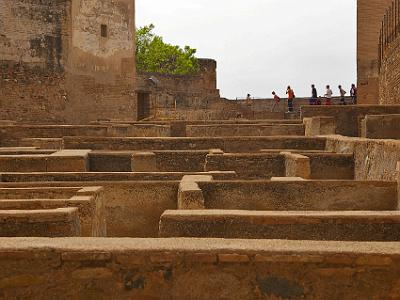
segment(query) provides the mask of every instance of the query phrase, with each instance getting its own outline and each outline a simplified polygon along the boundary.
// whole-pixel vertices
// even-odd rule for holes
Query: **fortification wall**
[[[377,104],[379,101],[379,68],[378,64],[379,52],[379,36],[382,19],[386,10],[392,2],[392,0],[358,0],[357,3],[358,7],[357,18],[358,23],[357,27],[357,67],[358,79],[359,97],[358,97],[360,104]]]
[[[400,104],[400,97],[399,93],[400,81],[400,37],[391,42],[385,53],[381,64],[379,80],[380,104]]]
[[[182,75],[174,75],[154,73],[139,73],[137,76],[137,89],[141,92],[150,93],[150,115],[156,118],[167,118],[177,111],[185,112],[200,109],[205,109],[220,98],[219,91],[217,88],[217,61],[210,59],[199,59],[200,70],[198,74]]]
[[[101,118],[132,119],[135,113],[134,77],[135,71],[134,48],[134,1],[120,0],[111,2],[103,0],[72,0],[52,1],[0,0],[0,118],[35,123],[83,123]]]

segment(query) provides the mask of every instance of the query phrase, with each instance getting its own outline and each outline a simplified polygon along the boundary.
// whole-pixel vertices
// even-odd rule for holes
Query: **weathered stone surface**
[[[162,215],[160,223],[160,236],[166,238],[170,237],[225,238],[260,239],[310,240],[367,241],[400,241],[399,231],[400,227],[400,214],[396,212],[339,212],[279,212],[212,210],[206,210],[190,211],[178,210],[176,211],[167,211]]]
[[[33,257],[21,261],[11,257],[8,261],[0,261],[2,294],[7,298],[23,297],[28,294],[33,298],[65,297],[86,299],[93,296],[106,298],[125,299],[127,295],[142,299],[172,298],[177,299],[211,299],[216,295],[223,295],[228,299],[244,299],[289,298],[296,299],[313,298],[318,299],[359,298],[396,299],[397,295],[400,249],[398,243],[320,242],[286,241],[194,239],[33,239],[0,239],[0,253],[17,249],[21,252],[31,251],[32,246],[41,251],[66,255],[66,253],[81,253],[83,257],[100,250],[111,254],[111,259],[106,266],[85,266],[68,262],[55,266],[48,265],[43,260]],[[195,263],[189,258],[201,253],[206,258],[206,263]],[[339,266],[331,263],[339,256],[343,257]],[[128,263],[134,261],[136,266]]]

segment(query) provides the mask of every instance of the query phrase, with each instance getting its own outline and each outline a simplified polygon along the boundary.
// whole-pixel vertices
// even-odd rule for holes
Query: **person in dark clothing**
[[[317,89],[316,89],[314,84],[311,85],[312,91],[312,95],[310,99],[310,105],[316,105],[317,103],[318,96]]]

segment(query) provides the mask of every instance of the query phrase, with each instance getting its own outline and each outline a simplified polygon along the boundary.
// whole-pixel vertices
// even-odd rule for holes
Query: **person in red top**
[[[276,107],[277,106],[278,106],[281,100],[281,99],[275,92],[274,90],[272,93],[273,97],[274,96],[273,100],[274,102],[272,107],[271,112],[274,112]]]
[[[288,112],[293,112],[293,101],[295,97],[295,95],[293,89],[289,86],[288,85],[286,93],[288,96]]]

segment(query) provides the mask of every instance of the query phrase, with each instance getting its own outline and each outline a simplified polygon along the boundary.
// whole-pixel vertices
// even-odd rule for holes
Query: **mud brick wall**
[[[150,115],[157,118],[169,118],[178,111],[182,114],[190,114],[193,109],[205,109],[220,98],[219,91],[217,88],[217,61],[210,59],[199,59],[199,63],[200,69],[198,74],[180,75],[173,75],[154,73],[148,73],[142,72],[137,75],[137,86],[139,91],[151,93],[150,98]],[[148,79],[152,78],[156,80],[156,84]]]
[[[395,114],[393,115],[367,115],[365,119],[363,120],[362,125],[362,137],[374,139],[400,139],[400,114]]]
[[[381,66],[379,80],[380,84],[379,88],[380,96],[380,104],[400,104],[399,90],[400,82],[400,53],[399,49],[400,45],[400,38],[398,38],[392,42],[386,52]]]
[[[202,191],[204,196],[206,209],[248,210],[273,211],[318,211],[381,210],[394,210],[397,206],[397,184],[394,182],[376,182],[370,181],[366,182],[333,180],[329,181],[320,180],[291,182],[287,181],[241,181],[235,180],[219,181],[217,180],[212,182],[199,182],[198,184]]]
[[[400,113],[400,105],[364,105],[360,106],[331,106],[327,107],[313,106],[305,106],[301,108],[301,118],[320,117],[331,117],[335,118],[336,126],[336,134],[355,137],[360,136],[362,132],[361,124],[366,115],[398,114]]]
[[[35,123],[82,123],[103,118],[133,119],[135,115],[134,75],[135,71],[134,48],[134,1],[126,0],[113,1],[97,0],[84,1],[80,0],[31,0],[0,0],[0,118]]]
[[[111,242],[105,239],[0,239],[1,295],[6,299],[26,298],[33,299],[163,299],[190,299],[205,300],[219,298],[235,300],[252,299],[399,299],[398,281],[400,266],[399,243],[306,242],[292,241],[268,241],[256,240],[252,241],[230,240],[223,241],[210,239],[201,240],[169,239],[116,239]]]
[[[378,66],[379,48],[379,36],[382,20],[386,10],[392,2],[392,0],[358,0],[357,3],[358,7],[357,20],[357,74],[358,72],[359,103],[364,104],[375,104],[379,103],[379,70]]]

